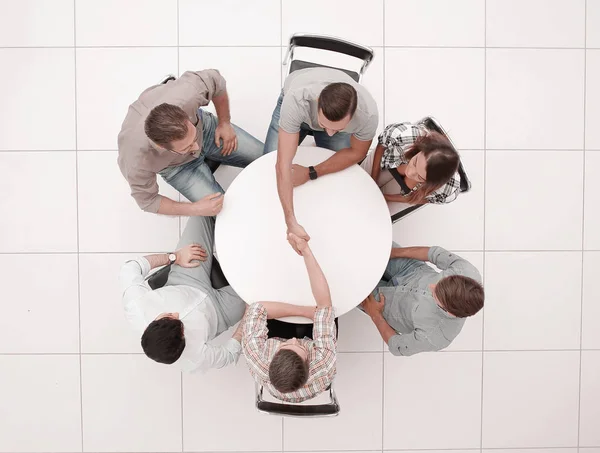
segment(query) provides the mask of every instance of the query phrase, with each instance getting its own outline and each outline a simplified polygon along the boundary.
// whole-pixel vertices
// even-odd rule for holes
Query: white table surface
[[[388,261],[392,242],[392,229],[389,210],[380,190],[369,175],[356,164],[344,171],[322,177],[294,189],[294,205],[297,219],[311,237],[310,245],[327,278],[337,316],[341,316],[359,304],[375,287],[383,274]],[[286,239],[286,226],[276,187],[276,151],[258,159],[242,171],[232,183],[226,193],[223,208],[217,218],[215,236],[216,252],[224,273],[233,289],[249,304],[259,301],[277,301],[303,305],[315,305],[303,258],[295,253]],[[332,151],[316,147],[299,147],[294,163],[306,166],[316,165],[332,155]],[[309,323],[309,319],[299,317],[283,319],[292,322]]]

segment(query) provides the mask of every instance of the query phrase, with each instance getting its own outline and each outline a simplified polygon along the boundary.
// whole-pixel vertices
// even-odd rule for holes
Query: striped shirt
[[[314,318],[313,339],[306,338],[298,340],[308,350],[309,376],[306,384],[298,390],[288,393],[282,393],[275,389],[269,380],[269,366],[275,354],[286,339],[276,338],[268,338],[267,317],[267,311],[259,302],[250,306],[246,315],[243,333],[242,347],[251,373],[257,383],[266,387],[273,396],[280,400],[292,403],[298,403],[312,398],[329,388],[336,373],[336,334],[334,309],[330,307],[316,309]]]

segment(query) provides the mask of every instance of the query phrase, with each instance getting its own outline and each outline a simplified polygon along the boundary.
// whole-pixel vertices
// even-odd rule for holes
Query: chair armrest
[[[171,264],[167,264],[169,265],[164,266],[157,271],[153,273],[147,277],[147,281],[150,288],[154,290],[162,287],[166,284],[169,274],[171,268]]]

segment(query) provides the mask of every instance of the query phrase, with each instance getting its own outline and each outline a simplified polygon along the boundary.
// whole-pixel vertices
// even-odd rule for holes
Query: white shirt
[[[213,346],[208,342],[216,337],[218,325],[217,313],[212,301],[204,292],[199,289],[186,285],[166,286],[153,291],[144,280],[151,270],[149,261],[142,257],[135,260],[128,261],[121,267],[120,284],[126,318],[140,337],[150,323],[163,313],[179,313],[179,319],[183,322],[186,345],[181,357],[174,363],[184,371],[205,371],[210,368],[221,368],[238,361],[241,351],[241,344],[232,337],[224,346]]]

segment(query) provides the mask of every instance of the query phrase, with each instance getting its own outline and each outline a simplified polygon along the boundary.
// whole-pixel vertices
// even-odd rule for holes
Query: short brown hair
[[[307,361],[302,359],[296,352],[288,349],[279,349],[274,356],[269,366],[269,378],[272,385],[281,393],[287,393],[295,391],[302,387],[308,380],[309,367]]]
[[[435,287],[435,294],[440,302],[449,313],[459,318],[465,318],[474,315],[483,308],[484,302],[484,290],[481,284],[469,277],[458,275],[451,275],[440,280]]]
[[[350,84],[338,82],[327,85],[321,92],[318,99],[318,107],[326,118],[331,121],[340,121],[349,115],[352,118],[357,108],[358,97],[355,89]]]
[[[189,121],[189,117],[180,107],[166,103],[162,103],[152,109],[145,121],[145,133],[153,142],[163,147],[168,148],[173,141],[180,140],[186,137],[188,132],[187,121]]]

